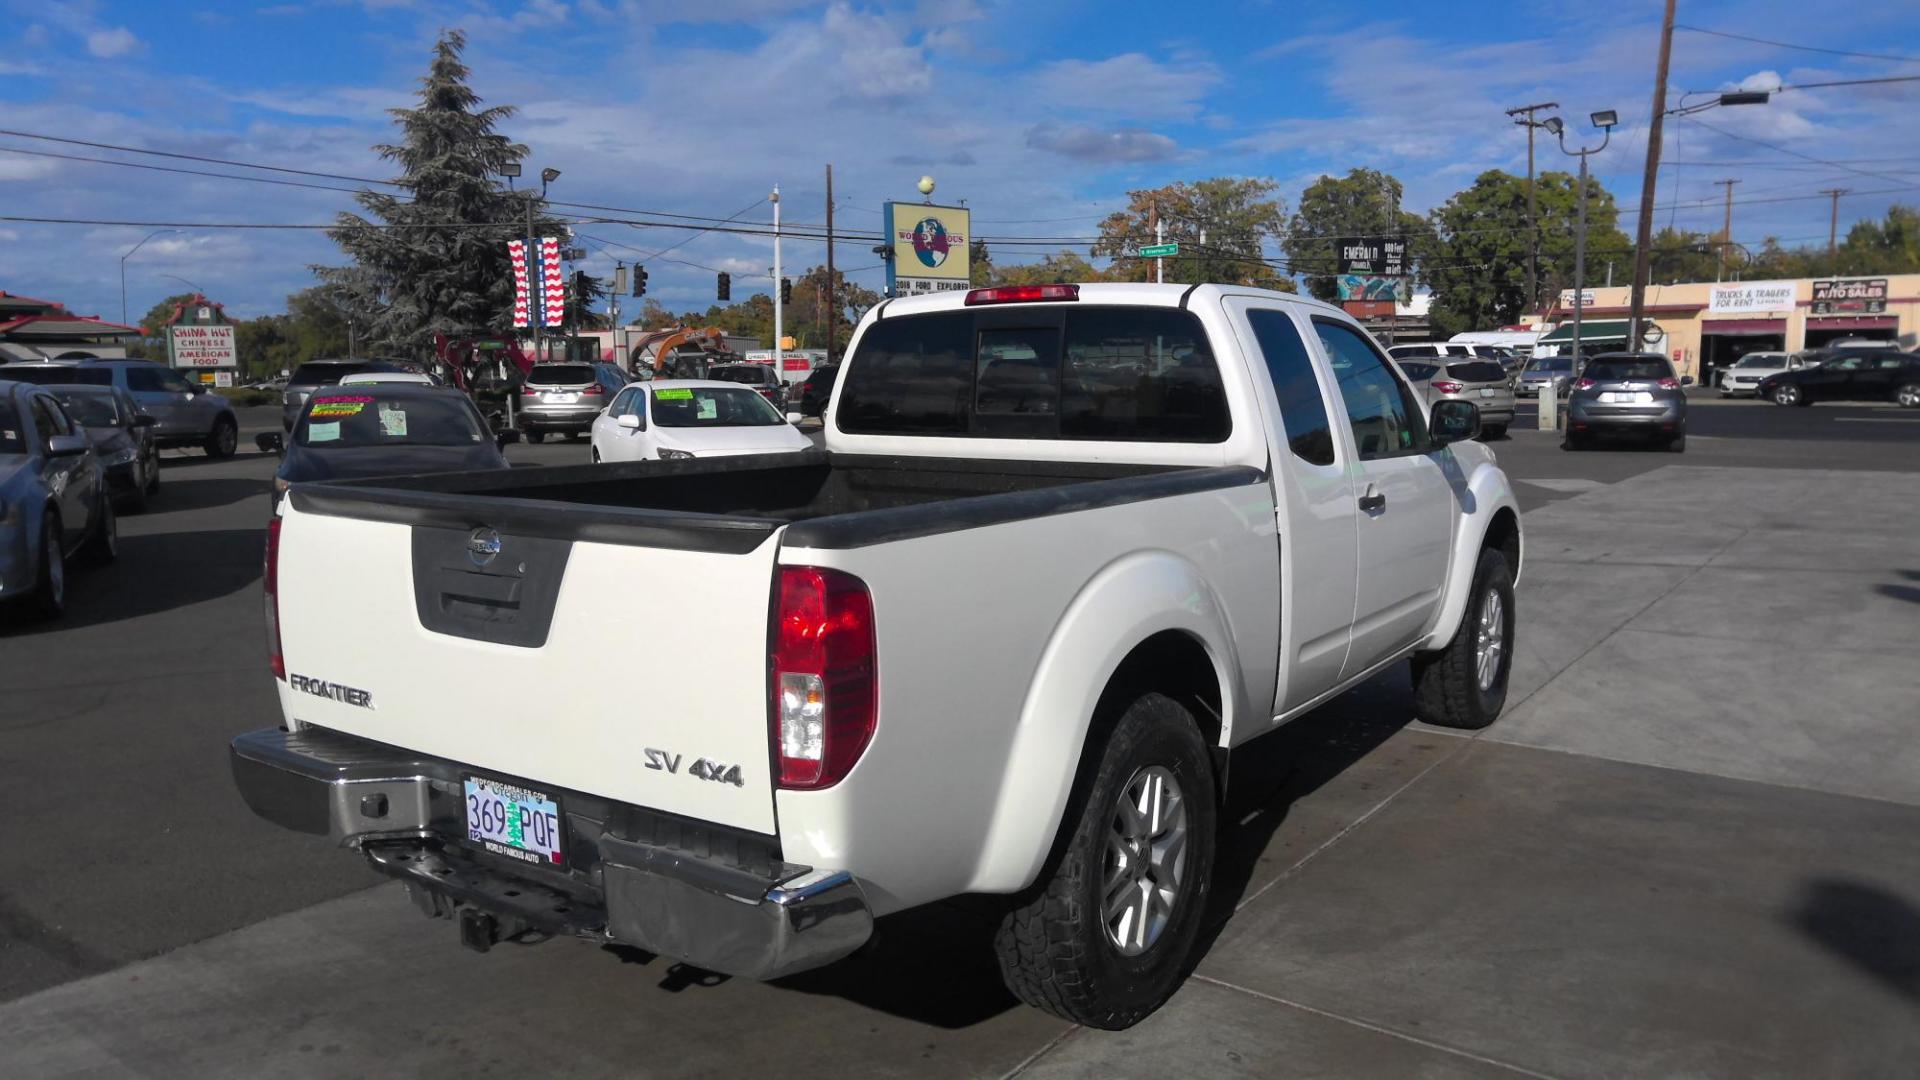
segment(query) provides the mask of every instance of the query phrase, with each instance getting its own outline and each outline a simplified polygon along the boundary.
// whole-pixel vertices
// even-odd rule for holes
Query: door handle
[[[1367,492],[1358,499],[1358,506],[1361,511],[1368,513],[1373,513],[1383,511],[1386,505],[1386,498],[1384,494],[1378,492],[1374,485],[1369,484]]]

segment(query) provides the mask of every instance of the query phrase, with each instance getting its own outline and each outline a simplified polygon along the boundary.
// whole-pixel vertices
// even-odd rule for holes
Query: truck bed
[[[953,530],[1250,483],[1259,471],[1244,467],[1187,467],[1110,463],[1034,462],[961,458],[897,457],[810,451],[805,453],[426,475],[297,485],[291,495],[299,511],[442,528],[488,526],[522,535],[720,552],[751,551],[781,526],[790,526],[784,543],[794,547],[849,548]]]

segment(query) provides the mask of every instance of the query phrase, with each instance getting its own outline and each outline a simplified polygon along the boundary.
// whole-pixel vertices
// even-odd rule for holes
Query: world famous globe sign
[[[918,222],[912,231],[912,241],[915,254],[921,264],[928,268],[937,268],[947,260],[951,249],[951,243],[944,225],[937,219],[929,217]]]

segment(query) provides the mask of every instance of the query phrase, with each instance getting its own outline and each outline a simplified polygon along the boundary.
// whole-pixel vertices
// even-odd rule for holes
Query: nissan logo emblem
[[[475,528],[471,534],[466,545],[470,560],[477,567],[484,567],[490,564],[502,551],[502,540],[497,530],[487,527]]]

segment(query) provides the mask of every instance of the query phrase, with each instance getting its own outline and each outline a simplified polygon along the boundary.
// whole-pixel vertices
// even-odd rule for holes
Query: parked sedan
[[[1556,378],[1571,381],[1574,373],[1574,357],[1568,356],[1535,357],[1529,360],[1514,383],[1513,390],[1517,397],[1536,397]],[[1566,392],[1563,384],[1562,393]]]
[[[1784,406],[1808,406],[1817,401],[1892,401],[1909,408],[1920,407],[1920,358],[1897,351],[1861,351],[1847,350],[1818,365],[1772,375],[1757,386],[1757,395]]]
[[[298,365],[284,387],[282,427],[290,431],[301,415],[309,398],[322,388],[338,384],[348,375],[373,372],[398,373],[408,370],[406,365],[383,360],[339,359],[320,359]]]
[[[1626,434],[1644,438],[1675,452],[1684,451],[1687,407],[1683,386],[1692,380],[1676,377],[1670,361],[1662,354],[1617,353],[1600,355],[1588,361],[1570,390],[1565,449],[1583,449],[1599,435]]]
[[[101,563],[117,558],[117,525],[97,456],[82,429],[71,419],[55,397],[36,386],[0,380],[0,601],[43,620],[60,616],[66,605],[66,565],[69,557],[82,551]]]
[[[1728,397],[1756,394],[1759,384],[1772,375],[1785,371],[1797,370],[1818,361],[1805,353],[1790,354],[1778,351],[1756,351],[1744,355],[1735,364],[1719,372],[1718,383],[1721,396]]]
[[[1403,362],[1401,366],[1423,398],[1427,409],[1440,400],[1466,400],[1477,406],[1482,423],[1481,429],[1483,437],[1496,438],[1504,435],[1513,420],[1514,394],[1509,386],[1505,370],[1494,360],[1464,360],[1447,358],[1441,360]]]
[[[83,427],[104,470],[109,493],[117,505],[135,513],[145,510],[148,497],[158,492],[161,478],[158,450],[152,434],[156,420],[137,409],[129,393],[114,387],[79,385],[55,385],[46,388],[63,404],[72,419]]]
[[[717,380],[662,380],[632,384],[621,392],[592,428],[591,459],[598,463],[802,451],[812,448],[812,443],[753,389]]]
[[[453,388],[381,383],[327,389],[312,396],[289,438],[272,431],[255,437],[258,447],[284,457],[274,479],[276,496],[298,482],[406,474],[508,468],[501,447],[518,439],[518,432],[493,433],[467,395]]]

